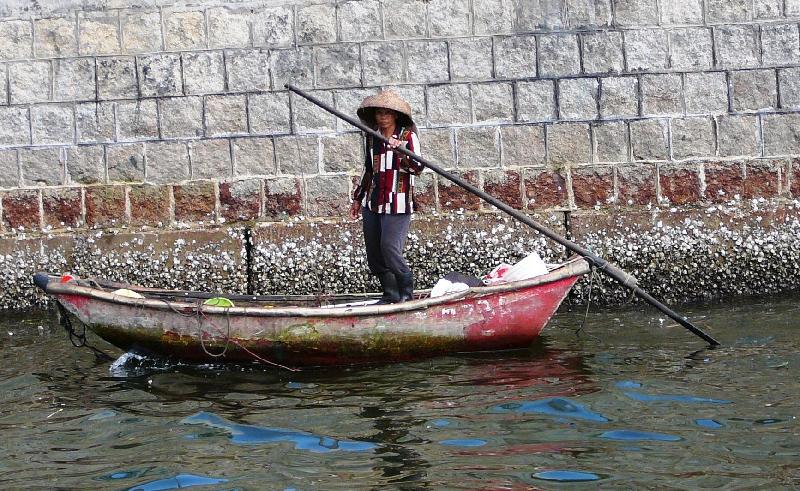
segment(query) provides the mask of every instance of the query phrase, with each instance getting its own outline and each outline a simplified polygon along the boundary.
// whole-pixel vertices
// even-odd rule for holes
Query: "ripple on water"
[[[551,470],[532,474],[534,478],[548,481],[569,482],[577,482],[596,481],[601,479],[601,476],[596,474],[582,471],[562,470]]]
[[[450,446],[475,447],[483,446],[487,443],[485,440],[477,439],[447,439],[439,442],[440,444]]]
[[[633,430],[613,430],[605,432],[600,435],[600,438],[615,440],[630,441],[680,441],[682,438],[675,435],[651,432],[645,432]]]
[[[128,488],[128,491],[160,491],[174,489],[179,489],[197,486],[204,486],[225,483],[228,479],[207,477],[189,474],[179,474],[173,477],[157,480],[144,483]]]
[[[712,404],[729,404],[733,401],[726,400],[700,397],[679,395],[661,394],[652,395],[635,392],[625,392],[624,394],[628,397],[635,400],[643,402],[677,402],[697,404],[701,404],[705,403]]]
[[[714,429],[722,428],[724,425],[712,419],[696,419],[695,422],[697,425],[703,427],[703,428]]]
[[[498,412],[531,413],[538,413],[553,416],[578,419],[601,422],[608,422],[609,420],[599,413],[591,411],[582,405],[563,398],[547,398],[547,399],[509,403],[493,407],[493,411]]]

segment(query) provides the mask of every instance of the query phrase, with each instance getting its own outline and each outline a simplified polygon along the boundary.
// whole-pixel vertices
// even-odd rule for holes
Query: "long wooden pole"
[[[718,341],[688,321],[685,317],[674,311],[637,286],[635,278],[619,268],[579,245],[561,236],[522,213],[494,197],[478,189],[459,177],[451,174],[417,154],[399,145],[395,150],[415,160],[445,178],[508,214],[514,218],[588,260],[597,268],[630,290],[637,296],[656,308],[681,325],[713,346],[720,345]],[[286,88],[365,132],[382,141],[389,143],[388,139],[378,132],[366,126],[360,121],[329,106],[324,102],[291,84],[285,84]]]

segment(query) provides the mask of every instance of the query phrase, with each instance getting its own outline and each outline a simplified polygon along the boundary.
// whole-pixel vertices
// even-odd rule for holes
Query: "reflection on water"
[[[113,364],[96,359],[91,352],[72,348],[63,333],[40,312],[4,316],[0,325],[0,427],[5,443],[0,450],[0,485],[4,488],[142,489],[366,489],[383,486],[395,489],[548,489],[565,485],[622,488],[739,488],[800,488],[798,421],[800,406],[800,310],[795,299],[701,307],[688,314],[724,344],[720,349],[707,349],[694,337],[647,310],[592,313],[584,330],[592,336],[574,335],[583,313],[559,312],[543,340],[527,352],[450,357],[376,367],[320,369],[291,373],[251,366],[194,366],[126,355]],[[120,356],[118,352],[94,338],[94,344]]]

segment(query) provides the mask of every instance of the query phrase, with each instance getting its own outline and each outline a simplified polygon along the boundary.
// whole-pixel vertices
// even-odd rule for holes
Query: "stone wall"
[[[6,263],[30,240],[40,240],[38,253],[47,256],[46,242],[54,236],[84,240],[96,234],[166,234],[189,230],[243,230],[257,238],[266,225],[294,224],[312,234],[315,221],[341,220],[363,156],[358,132],[283,88],[289,80],[346,113],[353,113],[362,97],[391,86],[412,102],[425,156],[520,210],[556,217],[564,233],[626,235],[632,226],[640,232],[624,241],[636,245],[657,231],[662,215],[688,214],[715,234],[718,221],[704,218],[723,208],[751,229],[744,241],[791,230],[800,215],[800,0],[408,0],[402,6],[377,0],[224,2],[209,0],[190,2],[146,1],[131,9],[122,1],[9,2],[0,8],[0,225]],[[487,215],[495,211],[433,173],[421,177],[418,197],[423,219],[446,225],[452,214]],[[252,256],[245,266],[230,260],[227,267],[242,268],[275,270],[264,250],[282,246],[282,237],[266,235],[265,249],[248,242]],[[344,284],[363,285],[366,272],[341,265],[335,270]],[[659,265],[644,259],[628,265],[648,278]],[[769,290],[796,288],[796,280],[778,275]],[[776,245],[795,264],[799,254],[789,239]],[[359,257],[357,236],[342,244],[357,247],[336,257]],[[518,244],[502,243],[503,256],[519,255]],[[729,244],[732,256],[749,256],[743,245]],[[303,286],[272,283],[269,289],[295,291]],[[783,218],[762,224],[764,210]],[[626,262],[612,246],[609,259]],[[66,259],[63,268],[77,268],[76,259]],[[715,295],[714,291],[699,291],[689,297]],[[670,275],[650,281],[655,288]],[[33,264],[18,264],[26,274]],[[675,250],[669,260],[683,261]]]

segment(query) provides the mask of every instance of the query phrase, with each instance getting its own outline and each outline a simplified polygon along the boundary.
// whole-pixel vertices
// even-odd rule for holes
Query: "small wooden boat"
[[[82,279],[37,272],[34,283],[58,302],[64,310],[106,341],[124,350],[135,349],[193,362],[262,362],[291,366],[340,365],[408,360],[453,353],[526,348],[537,337],[578,278],[589,271],[587,261],[577,257],[563,264],[552,266],[547,274],[525,280],[469,289],[432,298],[429,290],[416,291],[414,300],[396,304],[371,305],[378,295],[278,296],[224,295],[231,302],[207,301],[218,294],[147,288],[94,279]]]

